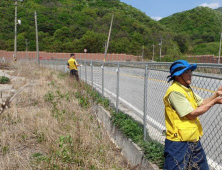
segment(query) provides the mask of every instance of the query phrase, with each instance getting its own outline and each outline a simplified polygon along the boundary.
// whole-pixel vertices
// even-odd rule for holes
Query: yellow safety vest
[[[71,58],[68,60],[69,68],[70,70],[74,70],[72,69],[77,70],[77,63],[75,59]]]
[[[197,104],[193,95],[192,89],[183,87],[182,85],[175,81],[174,81],[170,87],[168,89],[164,97],[165,111],[165,117],[166,129],[167,129],[166,133],[166,137],[168,140],[175,141],[185,141],[194,142],[198,141],[203,134],[202,126],[201,126],[199,118],[197,118],[193,120],[188,119],[186,116],[182,117],[181,118],[170,104],[168,100],[168,96],[172,91],[176,91],[184,95],[188,100],[191,104],[191,105],[194,109],[197,108]]]

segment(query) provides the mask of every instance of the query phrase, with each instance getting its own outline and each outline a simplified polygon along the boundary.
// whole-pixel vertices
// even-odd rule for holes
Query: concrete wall
[[[124,54],[117,54],[111,53],[113,54],[107,54],[106,59],[106,61],[140,61],[142,60],[141,56],[136,56]],[[70,53],[56,53],[42,52],[43,51],[39,52],[39,59],[42,60],[65,59],[69,59],[70,57]],[[104,59],[104,54],[102,53],[74,53],[76,54],[75,57],[76,59],[89,60],[94,60],[103,61]],[[31,60],[33,59],[37,59],[37,53],[32,51],[18,51],[17,54],[17,59],[27,59]],[[10,51],[0,50],[0,58],[4,57],[7,60],[13,60],[13,56],[14,52],[12,51]]]
[[[137,167],[137,169],[146,170],[159,170],[159,168],[155,165],[151,163],[147,160],[145,158],[143,152],[141,152],[141,148],[140,148],[134,143],[131,140],[124,136],[120,130],[112,124],[111,120],[111,116],[109,112],[104,109],[103,107],[99,106],[95,106],[93,111],[97,116],[98,120],[103,126],[106,130],[110,137],[113,141],[122,151],[122,153],[133,166]]]

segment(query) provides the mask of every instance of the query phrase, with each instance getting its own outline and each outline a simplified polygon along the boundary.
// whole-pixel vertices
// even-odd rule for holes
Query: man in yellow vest
[[[171,65],[170,69],[170,73],[168,82],[173,81],[171,85],[168,89],[163,99],[165,106],[165,112],[166,134],[164,155],[165,157],[164,170],[191,170],[196,169],[205,170],[209,170],[208,164],[206,158],[206,156],[201,144],[200,139],[203,134],[202,126],[201,125],[198,116],[202,115],[207,112],[210,108],[216,104],[222,104],[222,86],[210,97],[204,100],[191,89],[190,84],[191,84],[192,72],[197,68],[197,64],[190,65],[187,61],[183,60],[177,60]]]
[[[78,67],[79,66],[76,60],[75,59],[75,54],[73,53],[70,54],[70,59],[69,59],[67,64],[70,71],[70,76],[75,77],[77,81],[79,81],[78,70],[77,66]]]

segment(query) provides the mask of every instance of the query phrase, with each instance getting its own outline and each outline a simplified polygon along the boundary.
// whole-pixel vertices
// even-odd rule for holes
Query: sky
[[[175,13],[182,12],[188,10],[190,10],[199,6],[209,7],[210,8],[215,9],[219,7],[222,7],[222,0],[119,0],[140,10],[153,19],[158,20],[162,19],[161,18],[169,16]]]

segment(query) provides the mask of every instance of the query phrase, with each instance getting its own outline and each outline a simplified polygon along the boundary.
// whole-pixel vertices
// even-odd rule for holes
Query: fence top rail
[[[142,65],[144,66],[149,65],[147,66],[152,65],[156,65],[167,66],[172,64],[172,62],[142,62],[126,61],[107,61],[103,62],[105,61],[91,60],[85,60],[77,59],[78,61],[90,63],[92,62],[95,63],[113,64],[117,64],[119,63],[121,65]],[[198,67],[207,67],[222,68],[222,64],[206,63],[197,63]],[[192,62],[191,64],[193,64]]]
[[[153,68],[149,66],[169,66],[173,63],[171,62],[123,62],[109,61],[105,61],[107,62],[102,61],[78,60],[81,62],[92,63],[101,65],[105,64],[107,65],[111,64],[112,66],[119,63],[120,66],[140,67],[145,68],[147,65],[149,70],[153,70],[165,72],[169,72],[169,69]],[[222,80],[222,78],[221,74],[211,75],[214,73],[208,73],[209,75],[205,74],[207,73],[196,72],[192,74],[194,75],[193,76],[203,77],[205,78],[209,78],[213,79]],[[202,63],[198,63],[198,68],[207,68],[222,69],[222,64],[216,64]]]

